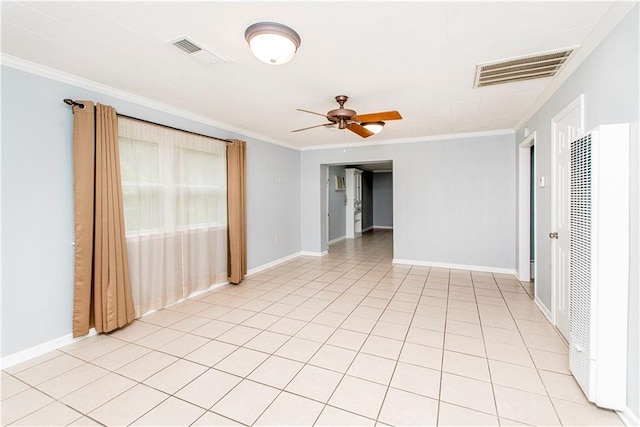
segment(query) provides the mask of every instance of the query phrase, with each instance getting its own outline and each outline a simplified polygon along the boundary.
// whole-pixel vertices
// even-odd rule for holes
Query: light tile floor
[[[513,276],[392,264],[392,232],[379,230],[332,246],[327,257],[300,257],[247,278],[240,286],[228,285],[147,316],[110,335],[93,336],[2,372],[2,425],[320,425],[333,426],[356,425],[623,425],[615,413],[589,404],[567,368],[567,346],[532,301],[527,291]]]

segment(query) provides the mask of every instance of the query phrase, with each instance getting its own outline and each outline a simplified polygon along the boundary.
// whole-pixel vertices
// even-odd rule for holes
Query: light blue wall
[[[301,251],[300,234],[300,185],[299,181],[300,151],[245,137],[237,136],[248,141],[247,156],[247,250],[248,268],[251,269]],[[276,243],[276,234],[280,242]]]
[[[638,416],[640,412],[640,351],[639,347],[640,313],[639,283],[640,279],[640,191],[639,94],[639,9],[637,4],[545,104],[517,133],[517,143],[524,139],[523,131],[525,127],[536,133],[535,148],[537,175],[551,177],[551,119],[578,96],[584,93],[585,111],[585,125],[586,131],[602,124],[630,123],[631,133],[629,162],[631,174],[630,187],[630,285],[629,296],[628,399],[629,408]],[[547,308],[551,309],[551,246],[547,236],[551,229],[551,186],[537,189],[536,217],[537,221],[537,296]]]
[[[329,173],[330,177],[329,182],[329,240],[337,239],[345,236],[346,232],[346,215],[345,204],[346,190],[336,190],[335,181],[335,176],[345,177],[345,166],[329,166]]]
[[[322,216],[326,209],[322,187],[325,176],[321,174],[322,164],[353,164],[393,160],[394,258],[399,259],[510,269],[515,269],[515,219],[516,215],[515,196],[515,136],[511,134],[499,135],[410,143],[303,151],[301,155],[301,214],[302,246],[304,251],[321,252],[325,226]]]
[[[66,92],[64,85],[4,67],[2,71],[2,169],[2,356],[54,339],[71,332],[74,256],[72,244],[74,240],[73,205],[72,131],[69,107],[62,104],[61,99],[75,94]]]
[[[2,357],[71,333],[74,261],[72,140],[72,114],[70,108],[61,102],[63,98],[86,99],[114,106],[121,113],[197,132],[228,138],[247,139],[248,268],[252,268],[300,251],[300,169],[299,152],[218,129],[109,96],[2,66],[2,172]],[[275,243],[274,234],[279,234],[281,243]]]
[[[390,172],[383,172],[379,173],[375,173],[373,177],[373,218],[375,227],[393,227],[393,174]]]

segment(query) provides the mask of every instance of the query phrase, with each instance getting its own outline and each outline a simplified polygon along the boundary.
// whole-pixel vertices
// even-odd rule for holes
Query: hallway
[[[109,335],[94,336],[2,372],[2,424],[31,425],[372,425],[623,425],[614,412],[598,409],[587,401],[567,369],[567,346],[535,305],[519,281],[508,275],[392,264],[393,232],[374,230],[355,240],[347,239],[331,246],[327,257],[300,257],[250,276],[239,286],[227,285],[139,319],[129,326]]]

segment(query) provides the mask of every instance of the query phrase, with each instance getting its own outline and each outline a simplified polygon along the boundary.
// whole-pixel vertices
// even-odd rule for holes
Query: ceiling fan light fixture
[[[380,133],[383,129],[385,122],[381,121],[377,121],[373,122],[362,122],[361,125],[362,126],[368,130],[376,134]]]
[[[245,32],[245,38],[249,45],[253,53],[259,60],[272,65],[279,65],[290,61],[294,56],[300,46],[301,42],[300,36],[291,28],[282,24],[271,22],[259,22],[248,27]]]

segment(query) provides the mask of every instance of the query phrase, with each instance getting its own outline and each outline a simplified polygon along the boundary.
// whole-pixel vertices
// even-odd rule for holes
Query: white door
[[[582,95],[552,119],[552,217],[550,234],[552,263],[551,268],[551,274],[554,303],[554,317],[556,326],[568,341],[569,337],[569,296],[570,228],[570,143],[583,132],[583,99]]]

